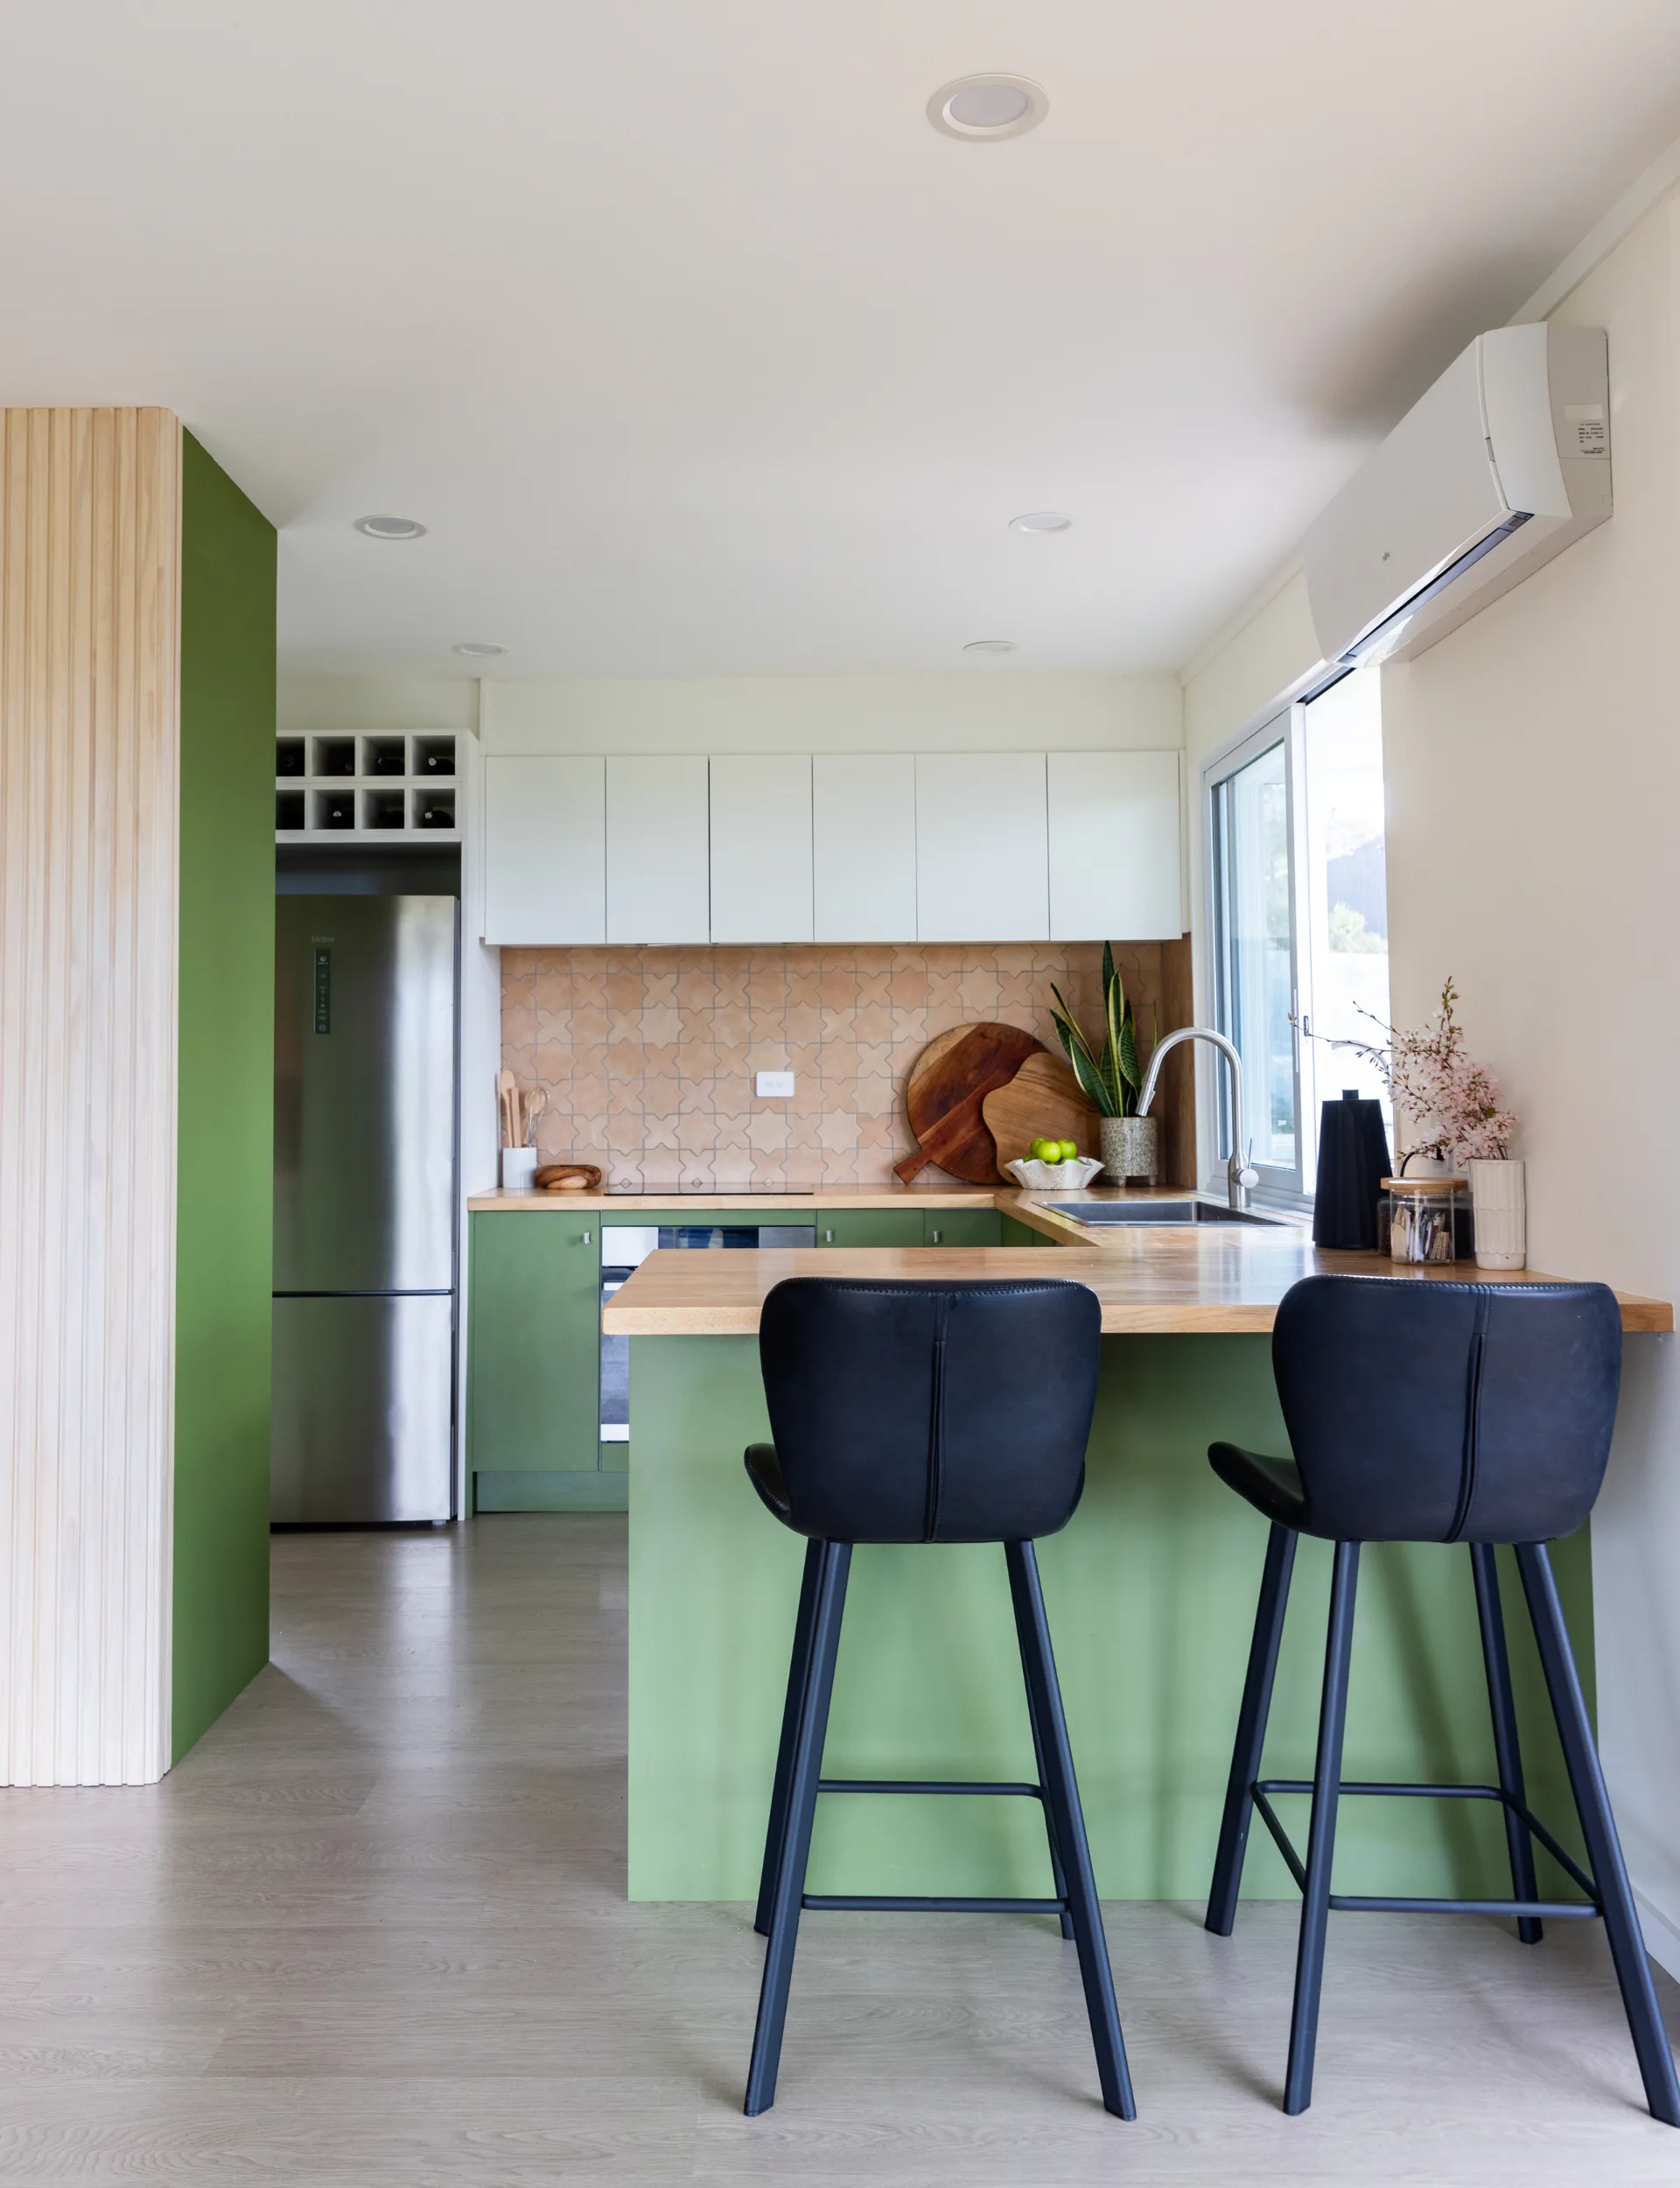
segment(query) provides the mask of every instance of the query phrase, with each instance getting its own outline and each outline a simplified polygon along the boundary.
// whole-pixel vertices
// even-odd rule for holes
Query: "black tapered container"
[[[1345,1090],[1340,1099],[1322,1104],[1312,1232],[1315,1245],[1340,1250],[1376,1250],[1379,1242],[1378,1223],[1384,1177],[1390,1174],[1390,1152],[1380,1103],[1361,1098],[1355,1090]]]

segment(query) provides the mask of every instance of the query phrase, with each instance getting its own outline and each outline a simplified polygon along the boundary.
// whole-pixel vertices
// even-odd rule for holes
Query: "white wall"
[[[479,684],[474,678],[444,679],[416,677],[354,677],[282,673],[277,681],[276,726],[281,732],[350,730],[371,733],[384,729],[478,731]]]
[[[1500,1072],[1530,1165],[1531,1261],[1536,1266],[1680,1301],[1680,1193],[1674,1166],[1680,1072],[1675,947],[1676,818],[1680,798],[1680,198],[1670,196],[1642,221],[1554,314],[1610,333],[1614,517],[1419,659],[1384,674],[1393,999],[1400,1019],[1421,1016],[1446,972],[1458,980],[1471,1046]],[[1639,1338],[1626,1347],[1626,1398],[1616,1452],[1593,1530],[1600,1725],[1606,1764],[1636,1885],[1653,1916],[1650,1944],[1680,1969],[1680,1384],[1672,1338]]]
[[[1557,308],[1556,316],[1609,329],[1615,504],[1613,519],[1414,662],[1382,672],[1392,995],[1397,1022],[1424,1016],[1449,972],[1457,979],[1471,1048],[1494,1068],[1525,1124],[1532,1266],[1680,1301],[1680,1196],[1672,1164],[1680,1045],[1674,1001],[1675,817],[1680,796],[1680,196],[1659,203]],[[1680,1974],[1680,1373],[1672,1337],[1629,1341],[1617,1444],[1593,1530],[1598,1715],[1606,1769],[1653,1952]],[[1189,775],[1312,670],[1317,649],[1298,577],[1186,675],[1185,715]],[[1205,934],[1200,826],[1192,831],[1199,959]]]
[[[1040,677],[988,667],[952,677],[486,681],[483,688],[482,727],[486,751],[495,753],[822,752],[1140,749],[1177,747],[1181,742],[1181,691],[1176,677]]]

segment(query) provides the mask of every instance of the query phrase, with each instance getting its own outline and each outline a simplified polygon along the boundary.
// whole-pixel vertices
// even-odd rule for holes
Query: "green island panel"
[[[1265,1523],[1211,1475],[1204,1453],[1213,1439],[1284,1449],[1264,1336],[1107,1337],[1084,1500],[1070,1527],[1040,1546],[1045,1586],[1100,1890],[1108,1897],[1201,1900],[1208,1888],[1266,1537]],[[803,1548],[760,1507],[742,1470],[743,1447],[768,1434],[754,1337],[633,1339],[629,1602],[629,1895],[635,1899],[744,1900],[755,1895]],[[1032,1758],[1001,1551],[986,1546],[862,1547],[855,1557],[825,1765],[829,1775],[1030,1777]],[[1462,1547],[1377,1545],[1365,1553],[1345,1768],[1347,1777],[1486,1781],[1493,1765],[1468,1554]],[[844,1796],[820,1803],[810,1877],[813,1891],[1040,1895],[1050,1887],[1037,1805],[1018,1800]],[[1501,1822],[1493,1804],[1357,1799],[1342,1805],[1337,1889],[1420,1895],[1508,1892]],[[1303,1543],[1272,1713],[1267,1774],[1311,1774],[1328,1591],[1329,1546]],[[1505,1597],[1531,1801],[1572,1848],[1578,1844],[1518,1588],[1508,1566]],[[1560,1583],[1591,1692],[1589,1548],[1585,1532],[1556,1549]],[[1256,1822],[1244,1883],[1250,1897],[1292,1897],[1287,1870]],[[1279,1802],[1303,1837],[1306,1801]]]

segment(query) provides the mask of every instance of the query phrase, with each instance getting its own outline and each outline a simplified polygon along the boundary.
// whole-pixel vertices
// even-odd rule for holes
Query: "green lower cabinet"
[[[1003,1217],[997,1210],[980,1209],[943,1210],[923,1210],[923,1245],[952,1248],[982,1248],[1000,1246],[1003,1243]]]
[[[924,1243],[922,1213],[919,1208],[895,1210],[868,1209],[819,1211],[816,1219],[818,1248],[834,1247],[849,1249],[920,1247]]]
[[[653,1228],[665,1223],[758,1225],[767,1220],[764,1210],[698,1212],[680,1208],[612,1212],[478,1212],[469,1221],[468,1459],[474,1512],[622,1509],[627,1503],[628,1444],[600,1442],[599,1293],[603,1228]],[[1051,1243],[991,1210],[912,1207],[816,1211],[818,1247],[864,1248],[976,1247]]]
[[[820,1211],[816,1218],[818,1247],[854,1248],[990,1247],[1003,1244],[1003,1218],[994,1210],[961,1209],[940,1211],[921,1208]]]
[[[1054,1247],[1059,1242],[1009,1217],[1001,1215],[997,1218],[1001,1229],[1001,1244],[1013,1247]]]
[[[479,1212],[469,1218],[468,1455],[474,1511],[615,1509],[626,1503],[623,1447],[602,1447],[599,1441],[599,1224],[595,1215]]]

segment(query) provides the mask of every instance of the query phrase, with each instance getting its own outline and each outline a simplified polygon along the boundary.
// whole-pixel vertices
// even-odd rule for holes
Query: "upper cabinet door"
[[[557,946],[598,944],[606,940],[606,881],[605,763],[599,757],[492,756],[484,760],[484,941],[494,944]]]
[[[704,943],[709,940],[708,843],[708,769],[704,755],[611,757],[606,762],[606,942],[625,945]]]
[[[915,759],[918,938],[922,942],[1046,940],[1049,936],[1045,757],[1040,754],[918,754]]]
[[[915,761],[911,754],[816,755],[812,761],[814,939],[822,942],[870,943],[914,942],[917,936],[915,810]]]
[[[1108,752],[1048,754],[1048,821],[1051,937],[1060,941],[1177,939],[1183,929],[1180,868],[1180,755],[1175,751]]]
[[[812,873],[812,762],[809,755],[714,755],[710,761],[710,939],[717,943],[808,943],[813,939]]]

